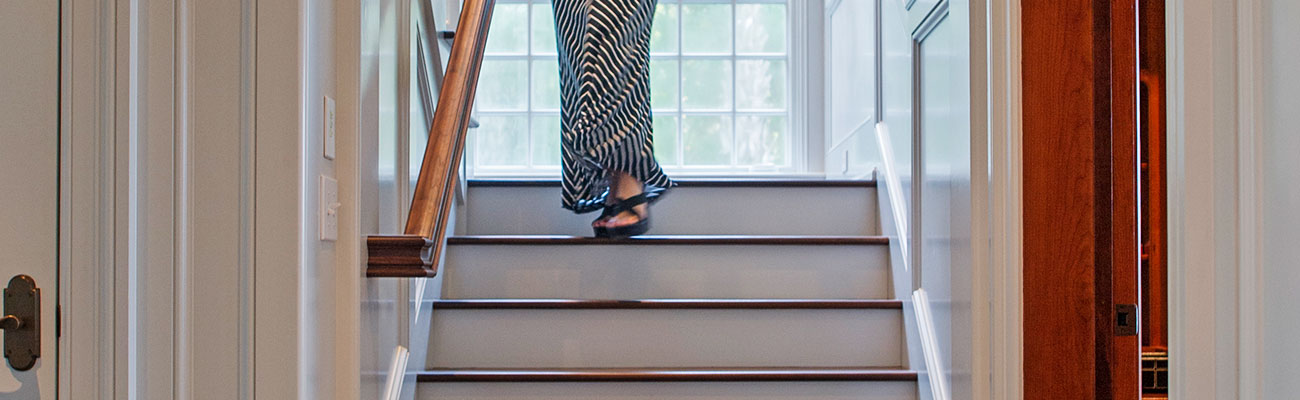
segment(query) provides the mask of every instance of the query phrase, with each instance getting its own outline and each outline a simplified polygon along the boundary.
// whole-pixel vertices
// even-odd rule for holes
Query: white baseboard
[[[947,373],[943,368],[942,361],[936,337],[928,296],[923,288],[913,292],[912,297],[925,363],[932,394],[935,400],[947,400],[951,398],[946,379]]]
[[[410,353],[406,347],[402,346],[397,346],[394,351],[394,355],[388,373],[385,386],[383,400],[399,400],[402,392],[402,386],[405,379],[405,373]]]

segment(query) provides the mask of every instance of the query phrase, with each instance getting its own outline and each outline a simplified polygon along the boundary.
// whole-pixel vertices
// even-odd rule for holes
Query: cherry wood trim
[[[1165,156],[1165,133],[1163,122],[1162,85],[1163,73],[1142,71],[1140,79],[1147,92],[1147,109],[1141,123],[1146,124],[1142,151],[1145,155],[1142,208],[1143,245],[1142,291],[1141,310],[1143,325],[1142,339],[1143,351],[1166,351],[1168,347],[1168,332],[1166,225],[1167,200]]]
[[[433,276],[444,244],[447,224],[468,128],[495,0],[465,0],[458,24],[459,34],[453,42],[446,73],[440,93],[423,159],[403,236],[426,238],[427,243],[412,239],[400,240],[382,237],[367,241],[369,253],[367,277],[388,277]]]
[[[367,242],[369,263],[366,273],[368,277],[433,277],[436,272],[433,254],[434,243],[432,239],[419,236],[369,236]]]
[[[889,238],[881,236],[772,236],[748,235],[649,235],[615,239],[577,236],[527,235],[490,235],[488,236],[456,236],[447,239],[447,245],[889,245]]]
[[[561,369],[434,369],[417,373],[417,382],[781,382],[804,381],[852,381],[913,382],[917,380],[917,372],[898,368],[829,367],[814,368],[782,367],[778,368],[749,368],[669,369],[641,368]]]
[[[1093,399],[1107,399],[1114,388],[1113,376],[1115,323],[1113,290],[1114,286],[1114,235],[1115,189],[1114,172],[1115,168],[1113,126],[1113,69],[1114,63],[1112,21],[1113,4],[1108,0],[1093,0],[1091,18],[1093,27],[1092,34],[1094,60],[1090,65],[1093,73],[1092,86],[1093,129],[1092,142],[1093,146],[1092,179],[1093,191],[1092,216],[1094,228],[1093,266],[1092,270],[1094,291],[1092,297],[1095,307],[1093,313],[1094,371]]]
[[[872,188],[877,186],[877,180],[828,180],[806,179],[781,179],[775,180],[753,179],[680,179],[675,181],[678,187],[849,187]],[[471,179],[466,183],[471,187],[560,187],[560,181],[553,179]]]
[[[1128,150],[1117,149],[1114,132],[1125,129],[1125,122],[1114,119],[1128,104],[1126,100],[1114,101],[1117,96],[1133,95],[1115,92],[1126,78],[1115,68],[1138,68],[1133,58],[1115,54],[1132,50],[1128,41],[1137,40],[1127,22],[1115,22],[1128,16],[1134,0],[1041,0],[1021,2],[1023,138],[1024,176],[1023,316],[1024,392],[1027,399],[1114,399],[1115,304],[1116,260],[1125,258],[1128,250],[1114,246],[1130,229],[1129,223],[1115,218],[1127,204],[1115,196],[1128,196],[1129,190],[1115,187],[1116,177],[1127,175],[1129,166],[1118,166],[1117,154],[1126,157]]]
[[[1143,209],[1141,224],[1143,237],[1142,294],[1140,309],[1142,316],[1142,344],[1144,352],[1166,352],[1168,348],[1168,287],[1167,216],[1168,212],[1166,138],[1166,111],[1164,98],[1166,83],[1166,23],[1165,1],[1139,1],[1140,61],[1141,66],[1140,81],[1143,85],[1145,102],[1140,119],[1142,140],[1141,149],[1143,156],[1142,205]]]
[[[902,302],[897,300],[851,299],[662,299],[616,300],[558,299],[461,299],[451,300],[432,300],[433,309],[541,309],[564,310],[633,310],[656,309],[891,309],[902,310]]]
[[[1104,111],[1110,122],[1110,144],[1111,177],[1108,183],[1111,189],[1109,218],[1111,237],[1109,245],[1110,253],[1110,299],[1102,299],[1106,312],[1098,314],[1098,319],[1106,319],[1110,325],[1109,332],[1100,332],[1108,346],[1109,387],[1100,387],[1105,395],[1113,399],[1136,399],[1141,397],[1141,334],[1119,336],[1116,331],[1115,304],[1139,304],[1139,282],[1141,258],[1139,219],[1141,208],[1139,201],[1140,166],[1138,124],[1139,77],[1137,0],[1109,0],[1108,4],[1109,50],[1111,64],[1108,69],[1110,86],[1109,109]],[[1098,213],[1099,218],[1107,217]]]
[[[1137,303],[1138,264],[1140,259],[1138,232],[1137,83],[1136,0],[1058,0],[1021,3],[1024,148],[1024,321],[1024,394],[1028,399],[1122,399],[1139,397],[1139,353],[1137,336],[1117,337],[1115,303]]]

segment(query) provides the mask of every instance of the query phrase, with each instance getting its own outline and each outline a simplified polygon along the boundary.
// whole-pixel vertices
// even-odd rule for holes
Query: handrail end
[[[368,261],[366,276],[370,278],[430,278],[436,276],[434,240],[425,237],[414,235],[375,235],[367,237]]]

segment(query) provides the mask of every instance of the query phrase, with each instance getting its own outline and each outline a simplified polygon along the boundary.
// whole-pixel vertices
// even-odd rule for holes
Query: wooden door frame
[[[1137,304],[1137,266],[1140,255],[1137,248],[1136,89],[1137,85],[1136,38],[1136,0],[1083,0],[1024,2],[1022,7],[1023,43],[1024,171],[1024,354],[1025,394],[1031,398],[1138,398],[1138,336],[1117,336],[1116,304]]]
[[[175,214],[186,195],[177,188],[184,179],[172,174],[185,162],[173,158],[181,147],[172,141],[189,133],[175,104],[183,98],[176,72],[187,64],[177,63],[179,43],[187,43],[177,30],[189,26],[176,19],[176,6],[134,4],[126,0],[61,0],[61,123],[60,286],[61,327],[58,394],[60,398],[113,399],[136,395],[186,398],[183,390],[193,384],[192,366],[186,365],[182,352],[192,340],[186,323],[192,316],[185,311],[188,299],[182,277],[190,263],[177,250],[185,241],[185,223]],[[147,286],[152,294],[140,293]]]
[[[1261,399],[1261,281],[1262,171],[1262,130],[1261,69],[1263,65],[1261,0],[1237,0],[1235,4],[1203,0],[1166,0],[1168,153],[1169,334],[1170,399]]]
[[[1168,74],[1165,95],[1167,102],[1168,214],[1171,398],[1190,399],[1238,398],[1260,399],[1260,281],[1260,166],[1258,156],[1262,128],[1254,123],[1260,115],[1260,0],[1244,0],[1216,7],[1211,0],[1165,0]],[[1023,107],[1020,38],[1022,34],[1020,0],[990,0],[990,86],[991,262],[988,269],[990,311],[987,322],[989,341],[976,340],[976,347],[988,345],[990,392],[975,392],[976,398],[1017,400],[1025,397],[1023,314],[1023,203]],[[1237,221],[1227,225],[1216,221]]]
[[[94,2],[82,0],[62,0],[61,24],[62,57],[60,128],[62,132],[60,176],[60,287],[61,326],[58,393],[60,398],[110,399],[126,397],[116,370],[126,370],[125,342],[117,337],[119,308],[116,302],[115,266],[119,260],[115,238],[120,233],[115,220],[118,211],[114,170],[120,166],[115,152],[118,117],[115,110],[118,61],[112,51],[117,30],[115,2]]]
[[[198,294],[196,272],[205,263],[222,263],[238,270],[238,284],[202,282],[204,288],[238,294],[242,299],[236,322],[242,330],[252,328],[252,284],[251,233],[241,226],[240,238],[219,242],[202,240],[200,207],[214,208],[215,199],[197,200],[199,187],[228,187],[230,182],[195,173],[213,167],[212,159],[229,155],[201,147],[195,120],[224,114],[195,105],[196,48],[206,39],[231,37],[218,35],[196,38],[196,4],[190,0],[170,2],[139,2],[128,0],[60,0],[61,12],[60,209],[60,278],[59,399],[115,399],[132,397],[189,399],[214,380],[195,359],[216,338],[229,341],[229,334],[204,330],[197,321],[216,317],[195,311],[207,299]],[[246,330],[236,351],[240,384],[231,390],[252,399],[252,335]],[[230,12],[208,18],[241,19],[229,27],[253,38],[250,16],[256,1],[245,0],[223,4],[243,13],[233,18]],[[251,217],[253,202],[224,198],[219,207],[241,210],[231,217],[244,223]],[[237,155],[241,185],[251,184],[252,160]],[[238,248],[241,255],[195,255],[203,246]],[[251,93],[238,84],[243,95],[234,101],[240,108],[253,106]],[[254,136],[251,123],[239,128],[241,144]],[[250,63],[253,46],[240,46],[245,56],[231,63]],[[250,85],[247,75],[240,84]]]

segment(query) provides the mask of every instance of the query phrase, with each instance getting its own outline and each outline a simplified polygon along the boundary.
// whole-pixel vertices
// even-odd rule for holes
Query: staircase
[[[470,181],[459,234],[447,240],[440,299],[433,300],[427,369],[418,375],[417,399],[465,400],[778,399],[917,399],[917,374],[907,368],[902,303],[891,294],[888,240],[879,237],[875,184],[869,181],[686,181],[652,208],[653,235],[621,240],[591,239],[590,216],[576,216],[560,208],[558,181]]]

